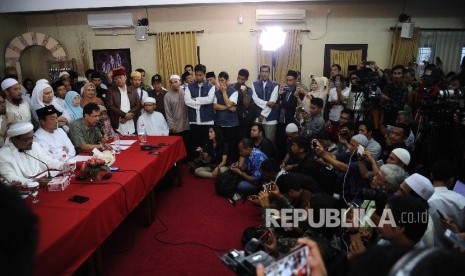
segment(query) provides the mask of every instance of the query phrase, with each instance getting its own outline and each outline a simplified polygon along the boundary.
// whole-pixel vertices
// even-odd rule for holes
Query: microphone
[[[28,156],[31,157],[36,160],[42,163],[46,166],[47,170],[47,178],[51,179],[52,178],[49,167],[48,166],[45,162],[29,154],[24,150],[22,149],[18,149],[18,151],[23,153]]]
[[[96,125],[100,132],[103,137],[105,133],[104,134],[103,124],[100,122],[98,122],[97,125]]]

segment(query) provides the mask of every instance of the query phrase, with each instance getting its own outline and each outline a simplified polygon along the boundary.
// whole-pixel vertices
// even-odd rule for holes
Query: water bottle
[[[114,137],[114,148],[115,154],[120,154],[121,152],[121,148],[119,135],[117,134],[115,134]]]

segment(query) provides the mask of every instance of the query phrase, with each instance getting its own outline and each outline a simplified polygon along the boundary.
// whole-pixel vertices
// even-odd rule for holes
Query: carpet
[[[215,195],[214,181],[210,179],[201,179],[189,174],[186,166],[182,166],[183,182],[183,187],[172,187],[155,193],[156,221],[149,227],[144,227],[141,223],[142,219],[140,210],[136,209],[107,240],[103,246],[104,269],[105,275],[235,275],[218,258],[229,249],[242,249],[240,241],[243,230],[250,226],[259,225],[261,221],[260,208],[253,206],[248,202],[240,202],[234,207],[224,198]],[[162,242],[173,243],[189,243],[181,245],[170,245]]]

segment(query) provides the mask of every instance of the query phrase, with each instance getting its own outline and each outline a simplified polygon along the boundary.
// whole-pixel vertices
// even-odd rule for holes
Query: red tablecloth
[[[148,137],[147,143],[153,144],[164,143],[170,144],[154,151],[160,151],[161,155],[149,155],[147,151],[141,150],[138,141],[116,157],[116,162],[112,165],[120,168],[120,172],[114,172],[112,178],[94,183],[73,181],[69,187],[63,192],[48,192],[45,188],[41,188],[39,195],[40,203],[31,206],[39,218],[39,244],[35,267],[35,275],[68,275],[73,273],[104,241],[141,201],[175,163],[186,156],[184,145],[181,137],[170,136],[162,137]],[[91,200],[81,204],[72,202],[67,199],[74,194],[86,196]]]

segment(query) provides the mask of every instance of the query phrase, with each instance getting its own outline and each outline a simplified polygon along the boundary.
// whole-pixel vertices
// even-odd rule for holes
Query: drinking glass
[[[138,135],[139,141],[140,139],[141,144],[145,144],[147,140],[147,137],[146,132],[139,132]]]
[[[39,201],[38,196],[37,198],[39,191],[39,183],[37,182],[31,182],[27,184],[27,186],[28,190],[31,195],[33,199],[32,202],[33,204],[37,204]]]

